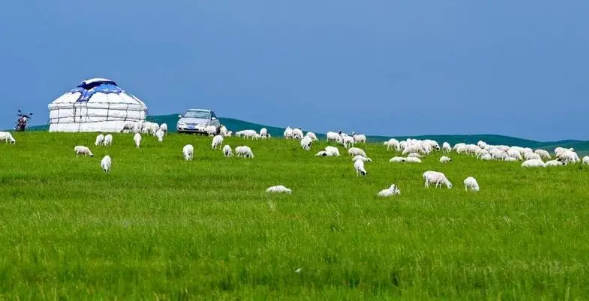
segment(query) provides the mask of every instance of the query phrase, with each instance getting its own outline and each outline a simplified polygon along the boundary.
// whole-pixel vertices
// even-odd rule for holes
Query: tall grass
[[[393,154],[377,143],[364,146],[373,163],[366,163],[368,177],[357,177],[350,158],[341,147],[342,157],[324,158],[312,156],[327,143],[315,143],[310,152],[303,151],[297,141],[277,139],[254,141],[228,137],[224,141],[232,146],[249,145],[256,158],[223,158],[221,150],[210,150],[210,138],[171,134],[160,144],[152,137],[144,137],[141,149],[135,149],[131,134],[115,134],[112,147],[94,147],[94,134],[16,133],[17,145],[0,144],[0,296],[6,299],[122,300],[261,299],[457,299],[496,300],[587,299],[589,295],[588,258],[589,248],[589,168],[580,165],[542,169],[522,169],[518,163],[486,162],[450,153],[453,163],[439,164],[439,153],[425,158],[422,164],[388,163]],[[454,184],[453,189],[424,189],[421,174],[427,170],[443,171]],[[394,198],[378,199],[375,193],[395,182],[403,193]],[[481,186],[480,193],[466,193],[461,182],[468,176],[475,176]],[[281,184],[293,189],[293,195],[268,195],[265,188]],[[95,158],[75,158],[74,145],[88,145],[95,154]],[[195,159],[191,162],[182,161],[182,147],[189,142],[195,146]],[[100,159],[107,154],[113,158],[112,173],[105,174],[100,168]]]

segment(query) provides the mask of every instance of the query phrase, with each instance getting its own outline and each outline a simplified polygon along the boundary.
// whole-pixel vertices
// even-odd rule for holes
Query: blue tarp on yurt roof
[[[79,85],[75,88],[69,92],[74,93],[78,92],[81,94],[76,102],[86,102],[96,93],[101,93],[108,94],[112,93],[117,94],[124,92],[114,81],[100,78],[97,78],[84,81]]]

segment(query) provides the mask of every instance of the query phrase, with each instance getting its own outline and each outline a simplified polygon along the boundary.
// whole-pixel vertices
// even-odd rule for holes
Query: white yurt
[[[94,78],[84,81],[75,88],[56,99],[48,107],[50,112],[49,129],[50,132],[120,132],[126,123],[144,121],[147,114],[147,109],[146,104],[130,93],[123,90],[112,80],[101,78]]]

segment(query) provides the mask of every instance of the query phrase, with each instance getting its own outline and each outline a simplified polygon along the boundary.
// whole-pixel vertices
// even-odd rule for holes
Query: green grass
[[[255,153],[255,159],[223,158],[220,150],[210,150],[210,138],[171,134],[160,144],[152,137],[144,137],[141,150],[134,147],[131,134],[115,134],[113,147],[93,147],[95,134],[16,133],[17,145],[0,144],[0,298],[27,300],[162,300],[223,299],[358,300],[363,299],[578,300],[589,299],[589,168],[580,165],[542,169],[522,169],[519,163],[484,162],[451,153],[454,163],[438,164],[439,154],[431,155],[421,164],[387,163],[394,154],[379,144],[366,144],[367,153],[375,162],[367,163],[368,177],[357,177],[350,159],[341,147],[342,158],[319,158],[312,155],[327,144],[315,143],[309,153],[302,150],[297,142],[279,139],[255,141],[232,138],[224,140],[233,147],[248,144]],[[427,170],[442,170],[454,184],[454,189],[424,189],[421,174]],[[400,196],[379,200],[375,193],[395,182],[403,192]],[[480,193],[466,193],[461,182],[468,176],[475,176],[481,186]],[[293,195],[267,195],[264,189],[278,183],[293,189]],[[72,148],[79,143],[92,148],[95,158],[75,158]],[[195,145],[195,161],[183,162],[181,150],[186,143]],[[112,173],[104,174],[98,163],[106,153],[113,157]]]

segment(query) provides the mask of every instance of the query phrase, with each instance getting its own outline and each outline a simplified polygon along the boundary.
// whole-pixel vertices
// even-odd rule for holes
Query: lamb
[[[349,136],[344,136],[342,140],[342,142],[345,148],[353,147],[354,145],[354,141],[353,137]]]
[[[327,142],[333,141],[338,143],[341,142],[341,137],[338,133],[329,131],[331,132],[329,132],[326,133]]]
[[[380,197],[387,197],[396,195],[400,195],[401,193],[398,187],[394,184],[393,184],[387,189],[381,190],[377,195]]]
[[[74,151],[77,158],[80,155],[88,156],[92,157],[94,156],[93,154],[88,147],[84,146],[75,146],[74,149]]]
[[[158,129],[155,134],[155,135],[157,138],[159,142],[163,142],[163,140],[165,133],[160,129]]]
[[[541,149],[538,149],[534,151],[536,154],[540,155],[542,159],[546,159],[547,160],[551,159],[551,156],[549,152],[545,150]]]
[[[193,160],[194,148],[191,144],[188,144],[184,146],[182,151],[184,158],[186,161],[190,161]]]
[[[132,122],[128,122],[126,123],[125,123],[120,133],[130,132],[136,129],[136,124]],[[96,145],[98,145],[97,143]]]
[[[589,165],[589,156],[584,156],[582,159],[582,163],[585,164]]]
[[[307,151],[309,151],[311,147],[312,143],[312,139],[310,137],[306,136],[301,140],[300,144],[303,149]]]
[[[135,133],[134,137],[133,138],[134,141],[137,148],[139,148],[141,143],[142,138],[140,133]]]
[[[100,165],[104,172],[109,172],[111,167],[112,161],[110,156],[106,155],[101,161]]]
[[[209,125],[204,128],[204,132],[205,132],[210,136],[215,136],[213,135],[217,134],[217,127],[213,125]]]
[[[299,128],[294,128],[292,131],[292,138],[298,140],[304,139],[303,138],[304,136],[302,130]]]
[[[527,160],[531,160],[533,159],[540,160],[542,159],[541,156],[535,153],[531,152],[527,152],[525,153],[524,154],[524,158]]]
[[[259,133],[261,137],[265,137],[263,138],[267,137],[267,130],[266,128],[262,128],[260,131],[260,133]]]
[[[230,146],[229,145],[225,145],[222,150],[225,157],[230,157],[234,154],[232,154],[232,150]]]
[[[566,165],[567,163],[563,161],[556,159],[558,160],[552,160],[545,162],[545,167],[549,167],[562,166]]]
[[[359,155],[365,157],[366,157],[366,155],[365,151],[359,148],[353,147],[349,149],[348,150],[348,154],[352,156],[356,156]]]
[[[323,151],[319,151],[319,152],[315,154],[315,156],[330,157],[333,155],[331,152]]]
[[[405,162],[410,163],[422,163],[421,159],[416,157],[407,157],[405,160]]]
[[[239,157],[243,157],[254,158],[254,156],[252,150],[247,146],[237,146],[235,149],[236,155]]]
[[[236,134],[238,137],[243,135],[244,139],[247,139],[248,137],[254,139],[256,137],[257,133],[255,130],[244,130],[236,132]]]
[[[451,162],[452,160],[452,159],[446,156],[442,156],[440,159],[440,163],[444,163]]]
[[[578,156],[576,152],[568,150],[557,154],[557,158],[561,159],[562,160],[567,163],[576,163],[581,161]]]
[[[471,191],[475,191],[475,192],[480,190],[477,180],[473,177],[469,176],[464,181],[465,190],[467,191],[470,189]]]
[[[359,155],[358,155],[354,157],[353,156],[352,161],[361,160],[365,162],[372,162],[372,160],[370,158]]]
[[[105,136],[102,134],[98,134],[100,135],[97,135],[95,142],[95,146],[98,146],[103,144],[104,142]]]
[[[292,190],[282,185],[278,185],[276,186],[272,186],[267,189],[266,192],[271,193],[292,193]]]
[[[283,134],[284,138],[287,139],[291,139],[293,134],[293,132],[292,127],[291,129],[289,125],[285,130]]]
[[[452,149],[450,144],[447,142],[443,142],[442,147],[442,149],[444,153],[448,153],[451,152]]]
[[[309,137],[313,140],[311,141],[316,141],[318,140],[316,136],[313,132],[307,132],[306,135],[306,137]]]
[[[406,158],[402,157],[394,157],[390,159],[389,162],[405,162],[406,160]]]
[[[364,166],[364,161],[360,160],[356,160],[354,163],[354,167],[356,171],[357,175],[357,176],[362,175],[362,176],[366,176],[367,173]]]
[[[339,149],[336,147],[331,146],[327,146],[326,148],[325,146],[325,151],[331,154],[330,156],[340,156]]]
[[[107,134],[104,138],[103,145],[105,146],[112,145],[113,140],[113,136],[111,134]]]
[[[367,138],[366,137],[364,134],[354,134],[353,137],[354,142],[357,143],[366,143]]]
[[[217,149],[218,146],[220,148],[223,143],[224,137],[220,135],[216,135],[212,140],[211,148],[213,149]]]
[[[444,186],[445,184],[448,189],[452,189],[452,184],[443,173],[435,171],[427,171],[423,173],[423,178],[425,181],[425,187],[428,188],[430,184],[434,184],[435,182],[436,188],[437,188],[443,184]]]
[[[222,136],[226,137],[230,136],[230,135],[227,128],[223,125],[222,124],[219,130],[219,132]]]
[[[168,127],[166,123],[163,123],[161,124],[159,129],[164,132],[167,137],[168,131]]]
[[[6,145],[7,144],[10,142],[11,144],[15,144],[16,142],[16,141],[13,137],[10,132],[0,132],[0,141],[4,140]]]
[[[542,160],[538,159],[533,159],[525,161],[521,164],[521,166],[526,168],[535,167],[546,167],[545,163]]]

